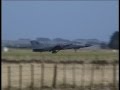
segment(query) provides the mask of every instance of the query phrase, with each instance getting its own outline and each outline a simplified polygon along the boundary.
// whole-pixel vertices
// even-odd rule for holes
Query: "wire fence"
[[[119,86],[118,87],[119,79],[119,65],[117,64],[83,64],[85,63],[81,64],[61,64],[53,63],[55,64],[41,63],[37,64],[33,63],[34,64],[3,64],[2,67],[2,89],[10,90],[14,90],[13,88],[17,88],[15,90],[23,90],[26,88],[30,88],[30,90],[37,90],[36,88],[40,89],[49,88],[83,88],[80,90],[86,90],[87,87],[90,90],[97,90],[99,89],[94,89],[98,87],[104,90],[103,88],[111,88],[106,90],[118,90]]]

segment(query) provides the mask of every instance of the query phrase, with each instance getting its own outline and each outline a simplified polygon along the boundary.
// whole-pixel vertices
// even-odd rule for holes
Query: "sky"
[[[52,39],[57,38],[62,38],[71,40],[78,39],[96,39],[104,41],[109,41],[110,37],[111,36],[113,32],[118,31],[118,2],[113,0],[114,1],[2,1],[2,39],[5,40],[15,40],[20,38],[24,38],[35,39],[38,37],[43,37]]]

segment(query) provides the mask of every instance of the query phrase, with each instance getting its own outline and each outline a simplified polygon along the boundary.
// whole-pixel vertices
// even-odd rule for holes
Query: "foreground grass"
[[[79,87],[74,87],[67,85],[70,87],[64,87],[64,86],[60,88],[60,87],[55,88],[47,87],[42,88],[38,87],[32,87],[34,88],[28,87],[24,88],[20,89],[21,88],[11,87],[11,89],[12,90],[119,90],[119,87],[115,87],[112,85],[103,86],[101,85],[96,85],[92,87],[91,86],[87,86],[81,87],[83,86]],[[3,90],[9,90],[10,88],[6,87],[6,88],[1,89]]]
[[[45,90],[55,90],[54,88],[58,88],[56,90],[83,90],[82,88],[86,88],[84,90],[117,90],[113,88],[116,87],[118,87],[119,77],[118,72],[119,74],[119,67],[117,64],[116,69],[116,75],[115,77],[113,73],[113,65],[105,65],[103,68],[103,65],[94,65],[94,73],[92,73],[93,71],[93,65],[91,64],[84,64],[84,70],[82,64],[65,64],[67,65],[62,64],[58,64],[57,66],[57,70],[56,83],[55,87],[53,85],[54,78],[53,80],[54,74],[54,64],[44,64],[44,75],[43,80],[44,84],[41,84],[42,75],[41,68],[41,64],[32,64],[33,69],[31,68],[31,64],[12,64],[5,63],[3,64],[2,65],[2,70],[1,74],[2,78],[2,82],[1,87],[2,85],[3,90],[38,90],[38,89],[40,90],[41,88]],[[21,76],[21,80],[20,77],[20,65],[22,66]],[[10,68],[10,73],[8,73],[8,65]],[[116,76],[116,82],[115,84],[113,80]],[[31,72],[31,70],[34,70],[34,76]],[[73,73],[73,66],[75,67]],[[20,84],[21,81],[21,86]],[[73,80],[74,78],[74,82]],[[90,89],[91,88],[93,89]]]

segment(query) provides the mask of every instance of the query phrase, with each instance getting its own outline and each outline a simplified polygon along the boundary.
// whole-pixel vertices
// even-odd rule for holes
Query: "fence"
[[[38,88],[40,89],[49,88],[70,88],[68,87],[75,88],[83,88],[80,90],[84,90],[86,88],[90,88],[88,89],[92,90],[98,87],[100,88],[104,88],[107,86],[113,88],[109,90],[117,90],[119,86],[118,87],[119,78],[119,74],[118,76],[119,70],[119,65],[117,64],[83,64],[54,64],[42,63],[40,64],[34,63],[32,64],[3,64],[2,67],[2,89],[13,90],[15,90],[12,88],[17,88],[20,90],[24,89],[25,88],[32,88],[29,90],[38,90],[34,88]]]

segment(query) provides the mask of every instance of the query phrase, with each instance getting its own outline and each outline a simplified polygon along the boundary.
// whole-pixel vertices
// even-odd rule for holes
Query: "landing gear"
[[[53,50],[52,53],[56,53],[60,51],[61,50]]]
[[[75,53],[77,52],[77,49],[74,49]]]
[[[52,53],[57,53],[57,51],[52,51]]]

